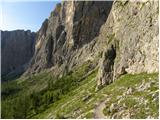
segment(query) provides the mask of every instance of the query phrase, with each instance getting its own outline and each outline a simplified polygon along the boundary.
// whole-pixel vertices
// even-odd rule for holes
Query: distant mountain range
[[[29,31],[31,30],[26,31],[22,30],[17,30],[13,31],[1,31],[1,56],[2,54],[1,61],[1,67],[2,81],[6,80],[7,79],[12,79],[18,75],[20,75],[26,70],[27,66],[33,55],[34,54],[35,42],[36,33]]]

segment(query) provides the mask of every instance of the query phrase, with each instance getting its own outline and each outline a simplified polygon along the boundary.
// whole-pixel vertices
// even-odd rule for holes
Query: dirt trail
[[[101,102],[100,102],[96,107],[94,111],[94,118],[97,119],[107,119],[107,116],[104,115],[103,111],[106,105],[105,106],[106,101],[105,100]]]

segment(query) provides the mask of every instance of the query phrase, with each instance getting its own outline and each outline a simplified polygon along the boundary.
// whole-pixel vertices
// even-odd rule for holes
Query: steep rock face
[[[2,40],[1,48],[2,52],[1,50],[2,59],[1,64],[2,76],[15,76],[24,72],[26,66],[32,57],[34,53],[34,49],[35,33],[32,32],[28,30],[29,31],[20,30],[16,30],[14,31],[1,31],[1,34]]]
[[[36,73],[48,68],[56,69],[57,74],[61,73],[65,73],[72,69],[74,66],[84,62],[87,57],[88,57],[86,53],[88,48],[90,54],[91,52],[92,54],[92,49],[95,43],[93,39],[99,35],[99,31],[101,27],[106,21],[109,14],[112,6],[112,2],[102,1],[103,2],[88,1],[84,2],[80,1],[71,1],[67,2],[63,2],[62,4],[57,4],[57,5],[55,9],[51,14],[48,20],[45,21],[42,26],[38,33],[38,35],[36,43],[36,48],[34,56],[30,65],[30,67],[27,71],[26,74],[31,73]],[[83,59],[82,61],[78,60],[79,59]],[[83,51],[85,54],[82,55]]]
[[[103,56],[100,62],[99,74],[97,76],[98,81],[98,85],[104,85],[112,82],[118,77],[123,74],[127,73],[136,74],[134,73],[148,72],[146,73],[158,72],[158,1],[146,1],[142,2],[138,1],[136,2],[126,1],[120,2],[122,1],[114,1],[112,9],[109,18],[106,23],[102,28],[101,30],[102,34],[98,36],[100,41],[101,39],[101,43],[99,43],[99,45],[103,43],[107,44],[104,50]],[[116,58],[111,60],[108,53],[109,53],[111,45],[112,47],[113,45],[116,52]],[[110,65],[108,61],[112,61]],[[107,58],[106,56],[107,53]]]
[[[58,4],[55,9],[50,15],[49,19],[46,19],[38,33],[38,36],[36,42],[36,48],[35,53],[29,68],[26,73],[27,75],[37,73],[45,69],[49,69],[52,70],[54,75],[58,75],[62,76],[74,68],[82,64],[87,61],[91,61],[94,63],[92,67],[99,66],[99,71],[97,76],[98,82],[98,86],[109,84],[119,77],[121,75],[127,73],[132,73],[130,74],[145,72],[149,73],[154,72],[158,72],[158,3],[155,1],[145,1],[141,2],[122,1],[108,2],[110,1],[96,2],[79,2],[71,1],[69,2],[63,2],[62,4]]]

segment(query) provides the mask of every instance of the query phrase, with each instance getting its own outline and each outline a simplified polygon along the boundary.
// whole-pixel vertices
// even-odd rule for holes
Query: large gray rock
[[[99,73],[97,77],[98,81],[98,85],[102,85],[109,82],[116,80],[120,75],[127,73],[134,74],[136,73],[147,72],[147,73],[158,72],[158,32],[158,1],[146,1],[142,2],[138,1],[137,2],[125,1],[114,1],[113,6],[108,19],[105,25],[103,27],[102,25],[101,33],[103,33],[99,35],[99,40],[102,42],[98,44],[100,45],[106,43],[106,48],[104,48],[104,53],[105,53],[110,49],[109,46],[113,45],[116,49],[116,56],[114,60],[111,62],[114,62],[114,66],[112,68],[111,73],[107,73],[105,69],[103,68],[107,68],[109,69],[111,65],[105,64],[104,64],[109,58],[104,56],[101,60],[100,66],[99,69]],[[111,76],[113,77],[108,78],[109,74],[113,75]]]
[[[29,31],[20,30],[16,30],[14,31],[1,31],[1,66],[2,82],[4,79],[2,78],[7,77],[13,77],[17,75],[22,74],[25,70],[27,66],[28,63],[32,57],[34,53],[34,47],[35,37],[35,33],[28,30]]]
[[[140,1],[135,2],[127,1],[116,1],[112,2],[106,1],[99,2],[93,1],[69,1],[67,2],[62,2],[62,4],[57,4],[55,9],[51,14],[49,18],[45,20],[41,28],[38,32],[35,48],[35,53],[32,60],[28,70],[26,71],[25,75],[37,73],[44,70],[52,70],[54,75],[62,76],[67,73],[75,67],[79,66],[87,61],[92,61],[94,67],[99,66],[99,71],[97,77],[98,82],[98,86],[112,83],[116,79],[123,74],[128,73],[134,74],[137,73],[145,72],[149,73],[154,72],[158,72],[158,1]]]
[[[92,53],[91,49],[92,49],[94,44],[93,39],[99,35],[99,31],[101,27],[106,21],[109,14],[112,6],[112,2],[106,1],[99,2],[93,1],[85,1],[87,2],[81,1],[70,1],[66,2],[62,2],[62,4],[57,4],[56,8],[55,9],[51,14],[48,20],[45,21],[42,26],[38,33],[38,36],[36,42],[35,53],[29,68],[26,73],[27,74],[33,74],[41,71],[45,69],[51,68],[56,69],[56,73],[59,74],[67,73],[69,71],[76,65],[81,64],[86,61],[85,60],[87,55],[90,55],[85,53],[90,48],[89,53]],[[85,54],[81,55],[83,51]],[[92,45],[87,45],[90,44]]]

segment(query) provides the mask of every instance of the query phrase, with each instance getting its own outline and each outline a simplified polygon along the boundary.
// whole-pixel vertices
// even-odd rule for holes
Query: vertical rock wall
[[[112,5],[112,1],[108,2],[109,1],[100,1],[102,2],[96,1],[69,1],[67,2],[62,2],[62,4],[57,4],[56,8],[55,9],[51,14],[48,20],[44,22],[44,23],[38,33],[38,36],[36,42],[36,51],[33,58],[29,68],[26,73],[35,73],[40,72],[40,71],[45,69],[52,68],[56,69],[56,72],[62,73],[63,72],[68,71],[73,68],[73,64],[79,64],[75,57],[78,54],[80,54],[81,48],[93,41],[94,38],[98,36],[101,27],[106,21],[111,9]],[[81,61],[82,64],[85,61]]]
[[[2,39],[1,49],[1,63],[2,77],[7,75],[14,76],[18,75],[24,72],[27,66],[27,65],[31,59],[34,53],[35,40],[35,36],[36,34],[30,31],[16,30],[14,31],[1,31],[1,35]]]
[[[106,68],[110,69],[110,65],[106,64],[109,58],[105,56],[101,59],[100,67],[98,77],[97,75],[98,81],[98,85],[102,85],[109,82],[113,81],[121,75],[127,73],[136,74],[134,73],[148,72],[146,73],[158,72],[158,37],[159,33],[158,28],[158,1],[132,1],[134,2],[128,1],[115,1],[112,8],[110,15],[110,17],[106,23],[101,30],[101,31],[104,35],[106,31],[106,38],[104,38],[105,36],[100,34],[99,38],[101,38],[102,42],[106,41],[107,45],[104,51],[104,54],[107,54],[110,49],[109,47],[113,45],[114,46],[116,47],[116,57],[114,61],[114,66],[112,70],[112,73],[113,77],[108,77],[109,75],[106,70]]]

